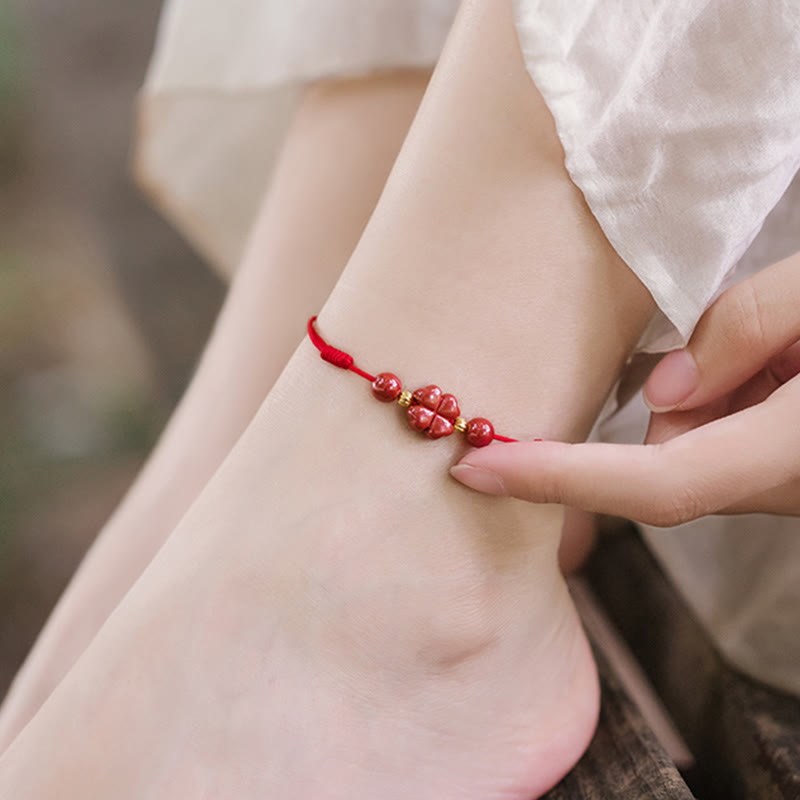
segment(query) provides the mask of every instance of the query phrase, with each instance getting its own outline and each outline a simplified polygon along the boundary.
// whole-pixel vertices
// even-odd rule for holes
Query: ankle
[[[556,556],[563,512],[558,506],[536,506],[506,497],[491,498],[474,493],[450,478],[447,468],[461,457],[468,446],[454,436],[432,442],[409,428],[400,407],[374,401],[368,381],[321,361],[315,348],[307,340],[299,347],[255,421],[248,445],[261,464],[253,468],[270,477],[264,483],[275,524],[284,543],[275,581],[289,590],[294,608],[306,605],[308,613],[296,615],[335,641],[351,642],[355,635],[364,646],[354,651],[391,664],[434,670],[458,664],[493,647],[523,606],[531,625],[550,630],[559,620],[536,617],[552,613],[552,597],[566,591],[557,568]],[[393,620],[391,624],[374,625],[375,619]],[[288,563],[295,565],[290,580],[287,575]],[[551,600],[540,602],[543,593]]]

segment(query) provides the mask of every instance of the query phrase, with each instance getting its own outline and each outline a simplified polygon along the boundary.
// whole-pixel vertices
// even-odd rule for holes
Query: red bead
[[[413,404],[407,410],[407,417],[412,428],[420,432],[424,432],[430,439],[437,439],[452,434],[454,430],[452,421],[459,416],[459,408],[455,397],[451,394],[443,394],[440,388],[434,385],[429,385],[415,391],[412,396]]]
[[[372,392],[375,398],[382,402],[392,402],[396,400],[402,391],[402,385],[400,380],[396,375],[386,372],[376,376],[372,384]]]
[[[428,408],[435,411],[441,401],[442,391],[438,386],[430,385],[419,389],[413,393],[412,398],[415,402]]]
[[[459,406],[454,395],[447,393],[443,393],[439,387],[434,385],[430,385],[417,390],[413,393],[412,398],[415,402],[437,412],[438,414],[451,420],[455,420],[460,414]]]
[[[436,415],[435,412],[420,405],[412,405],[407,410],[407,417],[412,428],[420,432],[425,431],[430,425]]]
[[[443,394],[436,413],[452,421],[457,419],[460,414],[459,406],[455,397],[451,394]]]
[[[431,421],[430,425],[425,432],[430,439],[437,439],[452,434],[454,430],[452,422],[451,421],[436,413]]]
[[[492,443],[494,436],[494,428],[490,421],[484,418],[476,418],[469,421],[467,427],[466,438],[469,444],[475,447],[482,447]]]

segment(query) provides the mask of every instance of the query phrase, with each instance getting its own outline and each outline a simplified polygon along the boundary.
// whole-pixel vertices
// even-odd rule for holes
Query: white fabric
[[[789,0],[654,0],[626,3],[621,0],[514,0],[515,22],[526,66],[552,113],[566,154],[566,166],[612,245],[653,294],[660,311],[636,349],[660,353],[685,343],[702,311],[731,280],[739,259],[752,271],[800,249],[800,181],[780,200],[800,165],[800,3]],[[229,0],[167,0],[153,62],[142,95],[137,160],[138,177],[187,236],[227,275],[234,271],[301,86],[312,79],[434,64],[457,8],[457,0]],[[728,657],[748,673],[800,695],[800,596],[796,571],[800,562],[800,525],[795,519],[773,518],[704,519],[676,532],[646,531],[649,543]],[[604,438],[632,441],[643,432],[647,414],[639,399],[617,414],[612,396],[598,430]],[[747,580],[756,563],[759,582]]]
[[[166,0],[155,50],[140,101],[140,131],[135,162],[137,177],[163,211],[223,274],[230,276],[239,261],[248,232],[291,117],[299,86],[314,79],[358,75],[377,70],[428,67],[435,63],[455,14],[459,0],[227,0]]]
[[[528,69],[554,116],[566,154],[566,165],[612,245],[648,288],[681,339],[661,321],[646,349],[658,351],[685,341],[705,307],[739,259],[800,166],[800,4],[746,0],[650,0],[630,4],[614,0],[574,0],[558,2],[515,0],[519,37]]]

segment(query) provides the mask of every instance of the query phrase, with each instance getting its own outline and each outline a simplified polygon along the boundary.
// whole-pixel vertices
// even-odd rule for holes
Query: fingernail
[[[492,471],[486,469],[465,464],[458,464],[450,468],[450,474],[458,481],[471,488],[484,493],[495,495],[507,495],[504,483],[499,475]]]
[[[696,362],[686,348],[668,353],[658,364],[646,382],[643,393],[644,401],[651,411],[661,413],[671,410],[684,401],[695,391],[699,382],[699,375]]]

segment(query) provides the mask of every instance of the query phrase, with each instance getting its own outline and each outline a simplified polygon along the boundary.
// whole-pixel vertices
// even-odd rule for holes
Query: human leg
[[[362,380],[323,363],[305,339],[225,464],[75,668],[0,763],[0,790],[47,799],[67,785],[83,795],[289,797],[490,797],[522,800],[544,791],[577,760],[592,733],[597,707],[597,688],[589,651],[555,562],[562,515],[558,508],[476,495],[448,478],[447,469],[464,450],[456,439],[429,442],[408,430],[396,410],[373,402]],[[375,213],[319,318],[320,331],[371,371],[393,370],[414,388],[433,381],[457,395],[466,414],[484,414],[512,437],[583,438],[653,309],[648,293],[609,246],[566,172],[551,118],[523,68],[506,2],[472,0],[464,5],[425,99]],[[115,744],[101,756],[96,740]],[[36,755],[55,752],[44,768]],[[91,731],[95,741],[66,733]]]
[[[420,71],[325,82],[309,88],[301,104],[243,262],[195,376],[159,444],[121,506],[102,531],[55,610],[10,691],[0,715],[0,752],[9,744],[71,666],[171,532],[246,427],[304,334],[303,319],[323,304],[352,251],[372,211],[424,91],[430,74]]]

